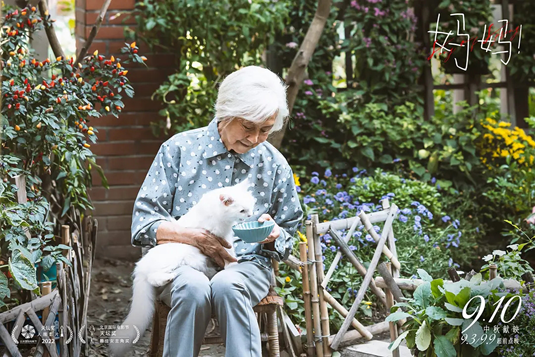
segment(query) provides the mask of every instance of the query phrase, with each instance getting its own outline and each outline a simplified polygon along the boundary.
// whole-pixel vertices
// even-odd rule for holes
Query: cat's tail
[[[136,271],[133,284],[133,297],[129,313],[124,321],[115,332],[115,336],[109,337],[112,341],[109,346],[111,356],[118,357],[129,356],[128,352],[132,349],[134,342],[139,340],[151,322],[154,311],[155,289],[148,281],[146,275]]]

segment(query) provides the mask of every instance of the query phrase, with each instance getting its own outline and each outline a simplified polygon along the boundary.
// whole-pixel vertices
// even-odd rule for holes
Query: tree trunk
[[[293,60],[286,79],[286,83],[288,86],[287,95],[288,109],[291,116],[293,108],[300,86],[304,79],[306,69],[318,43],[330,13],[332,4],[332,0],[318,0],[318,6],[313,20],[302,43],[296,56]],[[272,134],[268,140],[272,144],[277,148],[280,148],[283,140],[287,125],[286,121],[283,128],[279,131]]]

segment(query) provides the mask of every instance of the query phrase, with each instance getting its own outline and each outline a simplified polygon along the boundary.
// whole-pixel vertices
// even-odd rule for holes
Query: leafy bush
[[[217,84],[223,80],[225,76],[242,66],[262,63],[261,54],[273,40],[274,33],[282,29],[288,12],[287,3],[283,1],[275,2],[265,0],[245,1],[205,1],[167,0],[161,1],[147,0],[137,2],[135,18],[138,26],[132,36],[139,36],[152,47],[175,55],[178,70],[167,79],[154,94],[155,98],[164,102],[165,106],[160,113],[165,119],[154,124],[153,128],[156,132],[161,131],[179,132],[206,125],[213,117],[217,88]]]
[[[391,350],[396,348],[402,340],[406,341],[408,348],[412,349],[416,356],[433,355],[444,357],[488,355],[496,349],[500,332],[495,331],[493,327],[497,322],[491,321],[494,316],[495,305],[501,297],[505,297],[505,302],[514,297],[513,293],[500,293],[498,288],[503,288],[503,280],[499,277],[489,281],[482,281],[482,274],[476,274],[470,281],[462,280],[452,283],[446,283],[441,279],[433,279],[425,270],[419,269],[418,274],[424,282],[414,291],[413,298],[396,304],[392,309],[392,314],[387,317],[386,321],[397,321],[403,319],[408,319],[403,326],[405,331],[390,346]],[[464,317],[463,310],[470,316],[474,316],[476,312],[481,311],[481,317],[473,319]],[[475,302],[468,304],[475,297]]]
[[[2,145],[0,161],[0,202],[2,209],[0,216],[0,260],[8,263],[11,279],[2,279],[0,299],[13,298],[4,302],[12,305],[19,303],[7,292],[11,288],[15,289],[34,290],[38,288],[36,278],[36,265],[40,264],[45,271],[59,260],[69,263],[61,254],[61,250],[69,247],[55,244],[54,238],[62,224],[70,224],[85,211],[93,208],[87,193],[92,183],[91,169],[96,168],[106,185],[105,178],[90,149],[91,143],[96,142],[98,131],[90,125],[91,119],[107,114],[118,115],[123,108],[122,92],[131,97],[134,93],[126,76],[128,72],[122,65],[121,59],[107,59],[96,52],[84,58],[76,66],[73,58],[47,59],[41,62],[34,58],[34,51],[28,46],[36,31],[43,30],[43,23],[51,23],[50,15],[42,19],[34,6],[7,12],[2,23],[2,98],[0,138]],[[24,176],[26,180],[27,202],[18,202],[17,197],[18,190],[12,181],[17,176]],[[133,62],[143,63],[145,58],[138,55],[138,48],[134,43],[123,48]]]
[[[516,357],[529,356],[533,356],[535,353],[535,334],[533,334],[535,327],[535,292],[531,292],[523,297],[520,311],[518,315],[514,320],[508,334],[505,332],[503,337],[513,341],[515,344],[507,345],[504,344],[498,347],[497,351],[500,356]]]

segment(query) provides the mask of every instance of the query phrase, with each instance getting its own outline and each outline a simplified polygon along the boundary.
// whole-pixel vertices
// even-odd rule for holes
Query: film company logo
[[[16,338],[12,335],[14,342],[18,344],[36,344],[37,342],[37,332],[35,328],[32,324],[25,324],[22,328],[18,339]],[[14,332],[17,329],[13,329]]]

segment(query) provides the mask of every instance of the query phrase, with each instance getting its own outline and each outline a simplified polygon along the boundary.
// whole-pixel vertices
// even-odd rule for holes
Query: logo
[[[21,331],[22,336],[26,339],[30,339],[34,337],[36,333],[34,326],[27,324],[26,326],[25,324]]]

